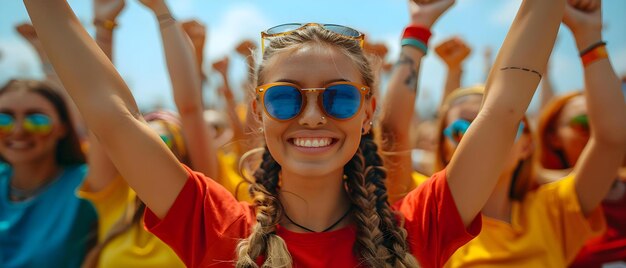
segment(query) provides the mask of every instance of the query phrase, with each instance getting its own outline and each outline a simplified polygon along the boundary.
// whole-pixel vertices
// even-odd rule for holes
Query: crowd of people
[[[206,110],[203,95],[206,26],[198,20],[178,21],[164,0],[136,0],[152,12],[158,23],[176,110],[140,111],[131,92],[112,62],[117,18],[125,5],[125,0],[94,0],[94,36],[88,34],[65,0],[23,0],[32,22],[15,26],[38,54],[46,79],[38,80],[15,77],[0,88],[0,267],[610,267],[626,267],[626,117],[625,78],[619,79],[611,64],[602,33],[602,0],[524,0],[493,63],[485,67],[488,76],[482,85],[462,86],[463,63],[473,49],[458,36],[436,45],[430,44],[431,28],[446,11],[454,6],[455,0],[407,0],[408,25],[401,32],[401,52],[395,64],[385,63],[386,46],[369,43],[361,31],[338,24],[302,23],[281,24],[262,31],[260,43],[245,39],[234,49],[246,59],[247,81],[238,89],[229,84],[229,57],[209,64],[223,79],[219,91],[223,110]],[[547,66],[561,22],[572,32],[583,70],[584,89],[562,95],[553,92]],[[415,114],[422,58],[432,51],[448,66],[443,96],[434,121]],[[525,113],[541,83],[539,113]],[[381,75],[390,78],[381,84]]]

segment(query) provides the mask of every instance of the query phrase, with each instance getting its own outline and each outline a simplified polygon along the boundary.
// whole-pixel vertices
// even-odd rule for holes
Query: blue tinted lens
[[[459,143],[461,139],[471,124],[469,121],[462,119],[458,119],[451,124],[447,127],[444,130],[443,134],[453,142],[455,143]]]
[[[524,122],[520,122],[519,126],[518,127],[518,132],[517,132],[515,140],[517,141],[520,138],[524,131],[525,126]]]
[[[325,89],[322,95],[322,104],[325,111],[328,115],[338,119],[346,119],[355,115],[359,110],[361,102],[361,95],[357,88],[348,84],[339,84],[337,85],[333,85]]]
[[[264,96],[264,106],[269,115],[277,119],[282,120],[290,119],[298,115],[302,107],[302,97],[300,92],[296,87],[285,85],[277,85],[279,86],[274,86],[267,89]]]
[[[288,24],[283,24],[270,28],[265,31],[268,34],[276,34],[283,33],[296,30],[297,29],[301,27],[302,27],[303,24],[301,23],[286,23]]]
[[[362,34],[356,30],[353,29],[345,26],[333,24],[326,24],[325,23],[324,28],[331,31],[345,36],[358,37]]]

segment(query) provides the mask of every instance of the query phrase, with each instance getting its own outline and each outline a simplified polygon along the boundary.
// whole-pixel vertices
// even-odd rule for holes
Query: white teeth
[[[332,142],[332,138],[294,138],[293,142],[296,146],[303,147],[308,147],[312,148],[323,147],[327,146]]]

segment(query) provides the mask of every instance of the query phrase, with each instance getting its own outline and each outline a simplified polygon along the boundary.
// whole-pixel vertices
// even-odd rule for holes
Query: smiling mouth
[[[307,148],[317,148],[328,147],[334,144],[337,140],[333,138],[323,137],[325,138],[295,138],[289,139],[289,142],[294,145],[298,147]]]
[[[5,145],[7,148],[15,150],[23,150],[32,147],[32,143],[31,142],[21,141],[10,141],[12,142],[7,142]]]

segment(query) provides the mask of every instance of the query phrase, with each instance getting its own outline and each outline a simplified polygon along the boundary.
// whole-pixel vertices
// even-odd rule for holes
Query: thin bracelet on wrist
[[[603,41],[599,41],[595,43],[594,43],[586,48],[580,51],[579,54],[580,57],[584,56],[584,55],[598,47],[607,45],[605,44],[607,43]]]
[[[157,15],[157,19],[159,23],[159,27],[162,29],[163,29],[175,23],[176,21],[171,14],[172,13],[164,13],[166,14]]]
[[[105,20],[101,20],[101,19],[96,18],[93,20],[93,24],[98,27],[101,27],[107,30],[111,31],[115,29],[118,25],[115,21],[106,19]]]

